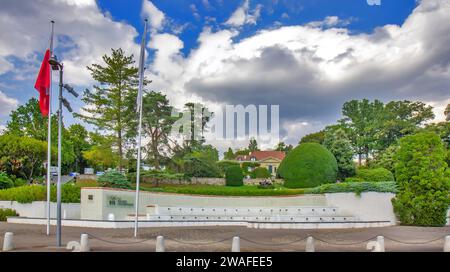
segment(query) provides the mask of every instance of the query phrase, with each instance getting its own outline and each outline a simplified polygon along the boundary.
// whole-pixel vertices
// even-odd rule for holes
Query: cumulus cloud
[[[142,5],[141,16],[149,19],[150,25],[154,30],[160,30],[162,26],[165,18],[165,14],[155,6],[152,2],[148,0],[144,0]]]
[[[0,106],[1,104],[0,111],[0,116],[4,116],[8,114],[17,107],[18,103],[18,102],[16,99],[9,97],[4,93],[1,90],[0,92]]]
[[[256,25],[257,21],[261,15],[261,11],[262,5],[258,4],[255,9],[251,12],[249,10],[250,3],[249,0],[245,0],[242,5],[237,8],[230,17],[225,23],[227,25],[235,27],[239,27],[245,24],[251,24]]]
[[[320,21],[314,21],[307,24],[308,26],[315,27],[329,27],[346,26],[350,24],[352,20],[353,19],[341,19],[337,16],[326,16],[324,20]]]
[[[127,52],[137,55],[139,48],[134,40],[138,34],[134,28],[126,23],[113,21],[109,16],[100,10],[95,0],[58,0],[52,1],[40,0],[20,2],[11,0],[4,0],[0,12],[0,40],[9,42],[0,42],[0,60],[13,56],[18,59],[26,62],[34,59],[33,65],[38,67],[45,49],[49,45],[50,19],[55,20],[55,52],[65,65],[65,79],[72,84],[81,85],[88,85],[93,82],[85,66],[101,62],[101,56],[109,52],[111,47],[122,48]]]
[[[386,25],[375,29],[373,33],[353,34],[342,26],[345,22],[337,17],[329,16],[321,24],[281,27],[274,29],[261,30],[252,36],[241,40],[233,40],[239,33],[236,28],[213,31],[209,28],[205,28],[198,38],[199,45],[185,58],[177,51],[179,46],[172,48],[171,56],[176,56],[172,61],[168,54],[163,54],[165,61],[153,66],[152,75],[184,97],[196,97],[209,103],[222,104],[280,104],[282,135],[289,143],[296,144],[301,136],[334,122],[339,118],[342,104],[351,99],[380,99],[386,101],[397,99],[421,100],[436,106],[438,112],[449,99],[450,71],[450,26],[447,19],[450,12],[450,1],[422,0],[402,25]],[[248,1],[233,14],[228,23],[238,27],[247,21]],[[176,64],[176,70],[171,79],[167,67]]]

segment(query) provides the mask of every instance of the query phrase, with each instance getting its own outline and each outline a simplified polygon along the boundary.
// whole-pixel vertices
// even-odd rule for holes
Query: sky
[[[38,92],[33,88],[43,55],[49,43],[50,19],[55,20],[55,53],[65,66],[65,81],[81,91],[95,84],[85,66],[101,62],[102,55],[109,54],[111,48],[121,48],[138,59],[144,17],[149,20],[146,66],[146,76],[153,81],[151,89],[166,94],[173,106],[180,107],[188,101],[202,102],[214,111],[225,105],[280,105],[280,139],[290,144],[296,144],[303,135],[319,130],[341,118],[341,107],[344,102],[352,99],[419,100],[435,107],[436,121],[444,121],[444,108],[450,101],[450,0],[381,0],[381,5],[369,5],[367,0],[194,0],[114,0],[40,0],[28,1],[0,0],[0,130],[7,124],[9,112],[33,97],[38,97]],[[229,146],[236,148],[246,145],[247,141],[216,141],[208,139],[222,151]],[[75,112],[82,112],[83,103],[77,98],[69,97]],[[82,122],[66,114],[64,123],[69,124]]]

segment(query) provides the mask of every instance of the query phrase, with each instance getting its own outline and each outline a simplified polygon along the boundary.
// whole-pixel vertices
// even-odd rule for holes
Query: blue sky
[[[0,88],[0,129],[7,123],[9,112],[32,97],[39,97],[33,87],[42,57],[48,42],[50,19],[56,19],[56,34],[55,51],[66,67],[66,81],[80,90],[91,87],[94,83],[85,67],[101,60],[101,56],[109,53],[110,48],[120,47],[137,58],[143,26],[143,18],[149,18],[150,26],[147,47],[147,77],[153,80],[152,88],[167,94],[172,104],[178,107],[187,101],[200,101],[215,109],[226,104],[261,105],[273,104],[280,105],[281,140],[295,144],[302,135],[318,130],[340,118],[341,104],[350,99],[371,98],[386,101],[397,99],[420,100],[434,106],[438,121],[444,117],[440,112],[449,102],[448,87],[450,83],[450,15],[450,0],[381,0],[381,6],[369,6],[366,0],[193,0],[126,0],[59,0],[53,1],[39,0],[23,2],[4,0],[0,12],[3,22],[0,26]],[[70,98],[75,110],[80,111],[84,104],[78,99]],[[67,115],[66,124],[80,122]],[[216,143],[224,148],[230,143]]]

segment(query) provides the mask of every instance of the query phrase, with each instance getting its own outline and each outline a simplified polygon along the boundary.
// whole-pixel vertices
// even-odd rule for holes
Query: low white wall
[[[391,199],[395,197],[395,194],[389,193],[365,192],[359,196],[354,193],[335,193],[325,194],[328,205],[338,207],[341,212],[350,214],[358,218],[362,221],[389,221],[394,225],[396,222],[396,217],[393,210]]]
[[[46,210],[47,210],[45,201],[36,201],[31,203],[27,203],[23,204],[16,201],[0,201],[0,208],[7,208],[15,210],[21,217],[42,218],[46,218]],[[79,219],[81,214],[80,207],[80,203],[62,203],[62,216],[69,219]],[[56,217],[56,213],[57,207],[56,203],[51,203],[50,208],[50,214],[52,218]]]

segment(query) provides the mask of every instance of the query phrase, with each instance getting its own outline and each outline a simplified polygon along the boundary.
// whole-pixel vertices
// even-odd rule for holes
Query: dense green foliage
[[[229,147],[227,151],[225,152],[224,153],[224,160],[233,160],[235,157],[235,153],[234,155],[233,150]]]
[[[232,166],[228,168],[227,168],[225,172],[226,186],[243,186],[243,174],[242,169],[238,166]]]
[[[325,184],[318,187],[314,188],[305,189],[305,193],[316,194],[330,193],[353,192],[359,194],[363,192],[378,192],[397,193],[397,187],[395,182],[343,182],[345,183]]]
[[[356,177],[359,178],[364,181],[378,182],[387,181],[394,181],[394,176],[391,171],[388,170],[380,167],[381,168],[377,168],[369,169],[370,168],[365,169],[363,168],[357,169],[356,173]]]
[[[252,174],[252,178],[267,178],[271,177],[271,175],[267,168],[261,167],[259,167],[255,169]]]
[[[395,174],[399,189],[398,193],[393,201],[394,209],[402,224],[407,225],[430,226],[444,226],[446,222],[446,214],[449,203],[448,195],[449,191],[448,182],[450,178],[450,172],[445,161],[446,155],[446,151],[440,138],[434,133],[419,133],[417,134],[405,137],[400,142],[400,147],[395,157]]]
[[[317,143],[322,144],[324,141],[325,135],[325,131],[323,130],[318,132],[309,134],[301,138],[299,144],[308,143]]]
[[[366,180],[361,179],[363,178],[353,177],[348,177],[343,181],[348,182],[363,182]]]
[[[13,187],[14,187],[14,183],[8,176],[5,172],[0,172],[0,189],[7,189]]]
[[[290,144],[288,145],[283,142],[279,142],[275,148],[276,151],[281,151],[285,152],[285,154],[289,153],[294,147],[291,145]]]
[[[156,170],[151,170],[147,171],[141,171],[140,174],[141,179],[140,180],[141,183],[150,183],[154,184],[158,186],[161,181],[166,180],[190,180],[188,179],[190,178],[183,174],[179,173],[174,173],[166,171]],[[137,172],[127,173],[127,177],[131,184],[132,183],[136,183],[136,178]]]
[[[278,174],[285,179],[285,186],[289,188],[303,188],[314,187],[326,183],[331,183],[336,181],[338,166],[335,158],[331,152],[321,145],[316,143],[304,143],[306,144],[301,144],[291,151],[285,158],[280,165]]]
[[[0,191],[0,200],[13,201],[17,201],[20,203],[30,203],[34,201],[46,201],[46,186],[36,185],[28,185],[26,186],[17,187],[1,190]],[[62,191],[61,200],[64,203],[80,203],[80,187],[73,185],[75,184],[68,183],[61,186]],[[56,203],[56,186],[52,185],[51,188],[51,201]]]
[[[225,174],[226,169],[232,166],[240,166],[239,162],[231,160],[221,160],[223,161],[219,161],[216,163],[219,169],[220,170],[222,175],[224,176]]]
[[[15,210],[9,209],[1,209],[0,207],[0,222],[8,220],[7,219],[7,217],[14,216],[18,216],[17,212]]]
[[[355,165],[353,161],[353,152],[351,142],[343,129],[338,129],[330,131],[325,134],[325,138],[323,144],[335,157],[337,162],[338,168],[338,178],[342,180],[355,174]]]
[[[131,183],[122,173],[112,170],[114,171],[108,171],[96,179],[101,187],[120,188],[126,189],[131,188]]]
[[[189,177],[207,177],[212,178],[219,177],[221,176],[220,171],[218,167],[215,162],[210,161],[201,159],[199,158],[191,157],[184,162],[184,174]]]

